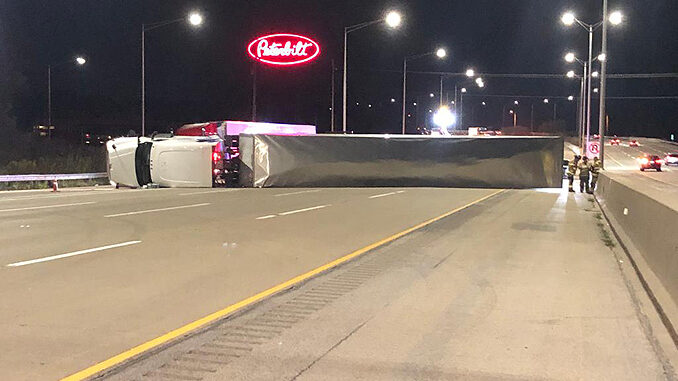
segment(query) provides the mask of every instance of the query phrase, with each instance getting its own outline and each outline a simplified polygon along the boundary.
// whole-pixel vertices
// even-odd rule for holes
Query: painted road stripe
[[[210,203],[201,203],[197,204],[179,206],[162,208],[146,210],[128,212],[108,215],[103,216],[106,218],[112,218],[116,217],[134,215],[150,213],[156,212],[173,210],[190,208],[210,205]]]
[[[5,266],[10,267],[17,267],[50,261],[86,254],[110,249],[132,245],[137,244],[142,242],[140,241],[129,241],[121,243],[83,250],[41,258],[19,262],[8,264]]]
[[[199,195],[203,194],[220,193],[225,193],[237,191],[241,190],[239,189],[229,189],[223,190],[225,189],[218,189],[220,190],[200,191],[178,194],[181,196]]]
[[[265,216],[258,217],[255,219],[260,220],[268,219],[277,217],[275,216],[277,215],[267,215]]]
[[[52,205],[40,206],[28,207],[8,209],[0,209],[0,212],[11,212],[16,211],[35,210],[51,208],[59,208],[73,206],[87,205],[91,204],[95,204],[97,202],[83,202],[79,203],[62,204]]]
[[[371,199],[377,198],[384,197],[392,195],[404,193],[406,191],[395,191],[393,192],[392,192],[381,194],[370,196],[368,197]]]
[[[306,208],[295,210],[284,212],[278,214],[279,216],[283,216],[295,214],[324,208],[331,206],[331,204],[326,204],[328,205],[323,205]]]
[[[386,244],[433,223],[476,204],[505,191],[499,190],[465,205],[423,222],[351,253],[289,280],[251,296],[227,307],[135,347],[62,379],[61,381],[78,381],[83,380],[115,366],[195,330],[225,317],[241,309],[302,282]]]
[[[284,196],[301,194],[310,193],[316,193],[322,191],[318,189],[316,190],[308,190],[292,192],[279,194],[274,195],[274,197],[279,197]]]

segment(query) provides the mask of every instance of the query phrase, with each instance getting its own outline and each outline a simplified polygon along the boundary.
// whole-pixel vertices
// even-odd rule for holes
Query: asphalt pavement
[[[107,188],[68,190],[55,194],[45,191],[0,193],[0,328],[0,379],[17,380],[55,379],[69,375],[335,259],[432,218],[490,194],[496,190],[462,189],[187,189],[119,190]]]

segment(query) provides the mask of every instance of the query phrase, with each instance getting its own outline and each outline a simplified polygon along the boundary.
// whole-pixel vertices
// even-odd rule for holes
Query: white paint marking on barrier
[[[292,192],[279,194],[274,195],[274,197],[278,197],[292,195],[302,194],[309,193],[314,193],[322,191],[318,189],[314,190],[308,190]]]
[[[63,204],[51,205],[39,206],[27,207],[7,209],[0,209],[0,212],[12,212],[16,211],[35,210],[53,208],[59,208],[73,206],[87,205],[91,204],[95,204],[97,202],[82,202],[78,203]]]
[[[328,205],[323,205],[306,208],[291,211],[283,212],[278,214],[279,216],[283,216],[295,214],[304,212],[309,211],[316,210],[324,208],[331,206],[331,204],[326,204]]]
[[[72,252],[30,260],[7,264],[6,267],[17,267],[61,259],[85,254],[121,247],[137,244],[142,242],[137,240],[138,241],[131,241],[99,247]]]
[[[401,190],[402,191],[396,191],[382,194],[372,195],[374,196],[369,196],[370,199],[372,199],[389,196],[391,195],[400,194],[406,192]]]
[[[179,206],[162,208],[145,210],[128,212],[108,215],[103,216],[106,218],[111,218],[125,216],[143,214],[156,212],[173,210],[190,208],[210,205],[210,203],[198,203],[200,204],[195,204]]]

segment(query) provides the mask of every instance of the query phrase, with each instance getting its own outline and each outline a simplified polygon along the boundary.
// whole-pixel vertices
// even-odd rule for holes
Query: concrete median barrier
[[[669,185],[655,184],[651,187],[638,185],[631,173],[604,172],[600,176],[596,192],[596,198],[607,218],[630,257],[645,286],[656,299],[657,307],[663,310],[666,319],[670,320],[672,327],[678,327],[678,197],[674,197],[678,192]]]

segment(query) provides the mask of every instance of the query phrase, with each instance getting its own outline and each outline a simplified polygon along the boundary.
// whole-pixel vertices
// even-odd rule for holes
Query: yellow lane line
[[[62,379],[61,381],[70,381],[83,380],[122,363],[161,345],[229,315],[247,306],[260,301],[272,295],[284,290],[368,252],[451,215],[483,201],[506,190],[502,189],[480,198],[465,205],[428,220],[355,251],[347,255],[291,279],[247,298],[220,310],[144,343]]]

